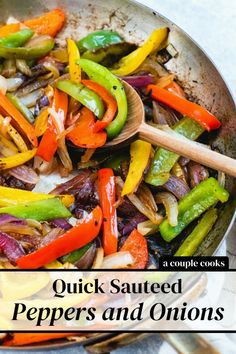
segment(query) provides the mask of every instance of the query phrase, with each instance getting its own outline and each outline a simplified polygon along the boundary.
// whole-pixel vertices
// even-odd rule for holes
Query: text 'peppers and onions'
[[[197,140],[203,133],[221,127],[219,120],[203,107],[189,100],[183,89],[177,82],[173,73],[168,72],[163,63],[172,57],[168,40],[169,28],[155,29],[141,45],[127,42],[121,34],[110,29],[98,29],[82,38],[75,28],[72,38],[60,39],[60,45],[56,37],[65,24],[66,14],[60,9],[55,9],[39,17],[30,19],[14,19],[14,23],[8,23],[0,28],[0,200],[0,267],[5,268],[35,269],[66,268],[85,269],[93,267],[138,269],[159,268],[159,259],[163,254],[190,256],[194,254],[215,224],[219,215],[218,206],[228,200],[230,194],[224,189],[222,174],[218,182],[214,173],[203,166],[162,148],[157,148],[146,142],[137,139],[114,150],[102,147],[121,133],[127,122],[129,108],[123,82],[129,83],[140,96],[144,106],[146,123],[168,126],[186,139]]]

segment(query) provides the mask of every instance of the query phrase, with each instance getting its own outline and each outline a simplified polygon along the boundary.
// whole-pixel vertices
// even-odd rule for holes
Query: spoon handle
[[[144,140],[153,144],[174,152],[180,155],[188,158],[205,166],[207,166],[213,169],[221,171],[236,178],[236,160],[234,159],[211,150],[196,142],[192,141],[177,134],[159,129],[143,123],[139,129],[139,137]]]

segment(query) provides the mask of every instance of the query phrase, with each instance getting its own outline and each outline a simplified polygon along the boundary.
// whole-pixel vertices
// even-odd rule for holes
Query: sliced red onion
[[[82,257],[75,263],[75,266],[79,269],[87,269],[91,268],[92,265],[96,254],[96,244],[94,241],[92,244]]]
[[[40,98],[38,104],[39,104],[39,108],[42,109],[44,107],[49,106],[50,103],[48,98],[45,94],[44,96]]]
[[[201,165],[191,161],[188,165],[188,170],[190,178],[190,184],[192,188],[193,188],[203,181],[209,177],[209,173],[206,168]]]
[[[48,244],[59,237],[64,231],[60,228],[56,228],[54,229],[53,229],[43,238],[41,244],[40,242],[39,248],[46,246]]]
[[[51,78],[45,79],[40,79],[40,77],[36,80],[35,80],[27,85],[18,89],[16,93],[17,96],[20,97],[24,98],[27,94],[28,95],[33,92],[37,90],[46,87],[50,82],[51,84],[52,79]]]
[[[145,74],[147,75],[142,75],[128,76],[124,76],[120,78],[123,80],[132,86],[132,87],[137,88],[141,88],[146,86],[149,84],[153,84],[154,82],[154,77],[149,74]]]
[[[20,221],[24,221],[26,220],[22,220],[15,217],[9,214],[0,214],[0,225],[1,225],[12,222]]]
[[[49,193],[51,194],[57,194],[70,193],[70,190],[74,190],[82,184],[91,174],[91,172],[87,170],[83,171],[82,171],[75,177],[66,182],[59,185],[54,189]]]
[[[147,217],[140,213],[138,213],[131,219],[130,219],[128,223],[123,227],[122,232],[121,230],[122,235],[126,235],[131,233],[132,232],[134,228],[136,228],[138,224],[143,222],[147,220]]]
[[[178,119],[173,110],[169,109],[169,107],[163,107],[162,105],[155,101],[153,101],[153,119],[154,123],[161,125],[169,125],[170,127],[174,125],[177,121],[178,123]]]
[[[38,89],[26,95],[21,97],[21,102],[28,107],[32,107],[36,105],[38,99],[39,100],[44,94],[44,89]]]
[[[22,165],[8,170],[8,173],[18,179],[26,183],[33,184],[37,184],[39,180],[39,177],[34,170],[30,167],[25,165]]]
[[[173,194],[179,199],[181,199],[187,194],[190,192],[190,188],[189,187],[184,181],[179,178],[175,176],[171,175],[169,179],[163,186],[164,188]]]
[[[50,223],[55,227],[60,228],[64,230],[69,230],[72,226],[71,224],[64,219],[62,218],[56,218],[58,219],[53,219]]]
[[[7,91],[12,92],[13,92],[19,88],[24,81],[25,80],[21,77],[15,77],[11,78],[8,78],[7,81]]]
[[[178,161],[178,163],[182,166],[186,166],[190,161],[190,159],[185,157],[181,156]]]
[[[24,249],[23,248],[19,242],[17,240],[3,232],[0,232],[0,251],[14,264],[16,264],[16,260],[21,257],[25,255]]]

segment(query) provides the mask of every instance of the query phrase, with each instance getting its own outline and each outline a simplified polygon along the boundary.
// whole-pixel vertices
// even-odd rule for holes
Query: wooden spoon
[[[153,127],[145,123],[145,116],[143,103],[140,97],[134,89],[127,83],[123,81],[128,101],[128,118],[125,126],[120,134],[116,138],[105,144],[104,148],[110,148],[114,147],[119,148],[122,143],[122,147],[126,141],[129,141],[137,137],[153,144],[174,152],[180,155],[190,159],[210,168],[224,172],[229,175],[236,177],[236,160],[209,149],[203,145],[180,136],[180,135]]]

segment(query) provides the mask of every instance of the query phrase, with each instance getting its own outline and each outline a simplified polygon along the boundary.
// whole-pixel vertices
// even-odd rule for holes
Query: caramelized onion
[[[123,252],[117,252],[109,255],[104,258],[101,269],[119,269],[126,268],[133,264],[134,262],[132,255],[127,251]]]
[[[157,194],[155,200],[156,198],[157,203],[165,204],[164,205],[166,212],[168,221],[171,226],[176,226],[178,223],[178,204],[176,199],[173,195],[173,194],[166,192],[161,192]]]

